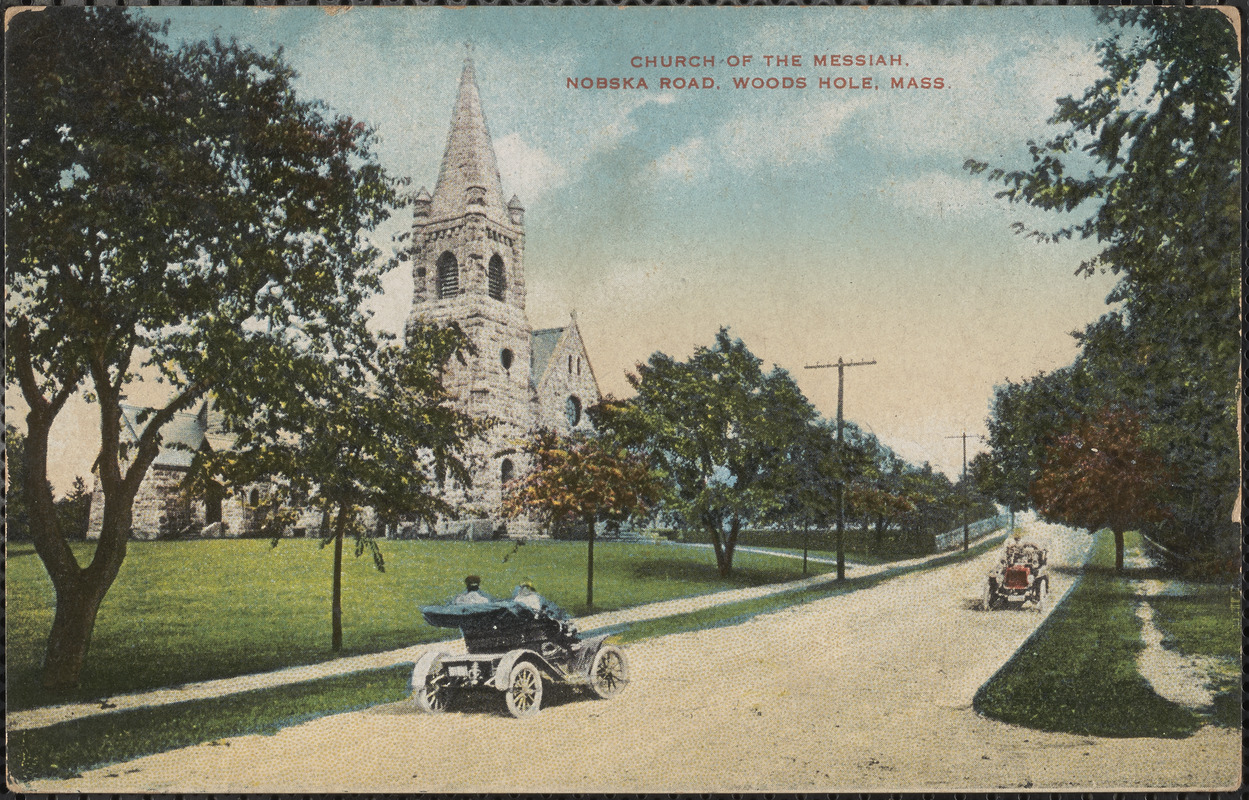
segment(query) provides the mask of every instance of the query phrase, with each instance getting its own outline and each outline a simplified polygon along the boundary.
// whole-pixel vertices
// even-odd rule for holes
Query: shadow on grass
[[[36,549],[16,548],[10,547],[6,552],[6,558],[11,560],[12,559],[24,556],[36,555]]]
[[[1117,570],[1112,566],[1096,564],[1090,564],[1083,570],[1084,574],[1109,579],[1136,580],[1167,580],[1174,579],[1174,575],[1163,568],[1155,566],[1145,567],[1126,567],[1122,570]]]
[[[707,563],[664,561],[645,561],[632,563],[628,569],[629,577],[636,580],[680,581],[688,583],[721,584],[727,589],[761,585],[790,579],[788,575],[776,570],[765,570],[753,567],[734,567],[728,578],[722,578],[714,561],[709,559]],[[801,578],[800,569],[795,569],[793,579]]]

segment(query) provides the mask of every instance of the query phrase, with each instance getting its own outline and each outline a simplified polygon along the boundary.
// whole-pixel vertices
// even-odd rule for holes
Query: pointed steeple
[[[459,216],[469,211],[480,211],[501,222],[508,220],[496,158],[484,117],[471,58],[465,58],[450,130],[433,196],[430,217],[434,220]]]

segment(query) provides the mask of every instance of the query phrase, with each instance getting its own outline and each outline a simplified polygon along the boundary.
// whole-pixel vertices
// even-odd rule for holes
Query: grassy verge
[[[11,710],[88,699],[324,661],[339,656],[383,651],[446,637],[446,631],[425,625],[418,607],[441,602],[462,589],[463,575],[479,573],[486,591],[505,596],[525,578],[532,578],[542,593],[577,616],[585,613],[585,543],[541,542],[518,547],[510,542],[385,542],[386,573],[375,572],[369,559],[345,559],[343,594],[345,652],[329,652],[331,552],[308,540],[285,541],[272,550],[267,541],[212,541],[131,543],[121,572],[100,611],[80,689],[53,694],[39,687],[39,672],[54,608],[52,587],[40,562],[28,545],[8,548],[6,625],[7,707]],[[731,578],[719,578],[712,555],[700,550],[602,542],[595,550],[595,611],[608,611],[658,601],[786,581],[801,577],[801,562],[747,553],[737,554]],[[76,545],[79,562],[88,560],[94,545]],[[812,563],[809,572],[826,572],[831,566]]]
[[[1082,580],[1035,634],[998,673],[977,692],[973,708],[991,718],[1042,730],[1111,737],[1148,737],[1179,738],[1190,734],[1203,724],[1196,714],[1157,695],[1136,668],[1137,653],[1143,648],[1140,620],[1135,615],[1136,593],[1130,579],[1141,576],[1128,569],[1123,575],[1114,573],[1114,548],[1111,533],[1099,533]],[[1136,545],[1129,533],[1128,547]]]
[[[1234,587],[1225,583],[1202,584],[1184,582],[1178,592],[1149,597],[1149,602],[1154,611],[1154,622],[1164,634],[1163,646],[1187,655],[1213,659],[1215,665],[1208,686],[1214,696],[1214,706],[1211,716],[1213,723],[1227,727],[1240,727],[1242,714],[1241,665],[1240,598]]]
[[[8,768],[13,780],[25,782],[39,778],[69,778],[91,768],[156,753],[245,734],[271,734],[285,727],[330,714],[356,710],[406,698],[412,665],[391,668],[211,699],[126,711],[42,728],[8,733]]]
[[[411,665],[399,666],[218,698],[114,713],[8,735],[8,763],[13,779],[24,782],[40,778],[72,777],[86,770],[155,753],[241,735],[269,733],[311,719],[401,700],[407,696]],[[890,578],[974,557],[1000,544],[1001,535],[972,548],[968,553],[954,552],[922,565],[893,569],[879,574],[645,622],[635,623],[615,632],[619,641],[628,642],[684,631],[736,624],[759,614],[873,586]]]

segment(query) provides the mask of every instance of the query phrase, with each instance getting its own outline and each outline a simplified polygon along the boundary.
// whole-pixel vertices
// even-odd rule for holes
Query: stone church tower
[[[414,292],[410,321],[457,322],[478,349],[464,364],[453,362],[446,377],[447,386],[466,412],[498,420],[485,443],[472,451],[470,464],[474,476],[471,490],[448,479],[444,489],[446,499],[461,508],[462,521],[441,525],[439,533],[477,538],[499,534],[504,524],[509,533],[531,533],[523,523],[505,523],[499,516],[504,484],[531,468],[518,446],[539,424],[565,432],[590,426],[582,410],[601,398],[574,319],[568,327],[532,332],[527,318],[524,255],[524,210],[516,196],[505,202],[498,166],[481,105],[473,63],[466,58],[440,170],[432,197],[422,186],[415,203],[413,266]]]

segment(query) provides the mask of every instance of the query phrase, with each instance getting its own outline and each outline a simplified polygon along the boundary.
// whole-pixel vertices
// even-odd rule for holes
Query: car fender
[[[496,689],[507,690],[511,672],[517,663],[523,660],[532,662],[549,678],[560,680],[564,680],[565,676],[563,671],[554,666],[538,653],[532,650],[522,648],[510,651],[503,655],[496,667],[491,681]]]
[[[411,691],[415,692],[424,685],[424,681],[432,665],[437,659],[445,657],[448,655],[445,651],[433,650],[426,650],[418,659],[415,664],[410,682],[410,687]]]

